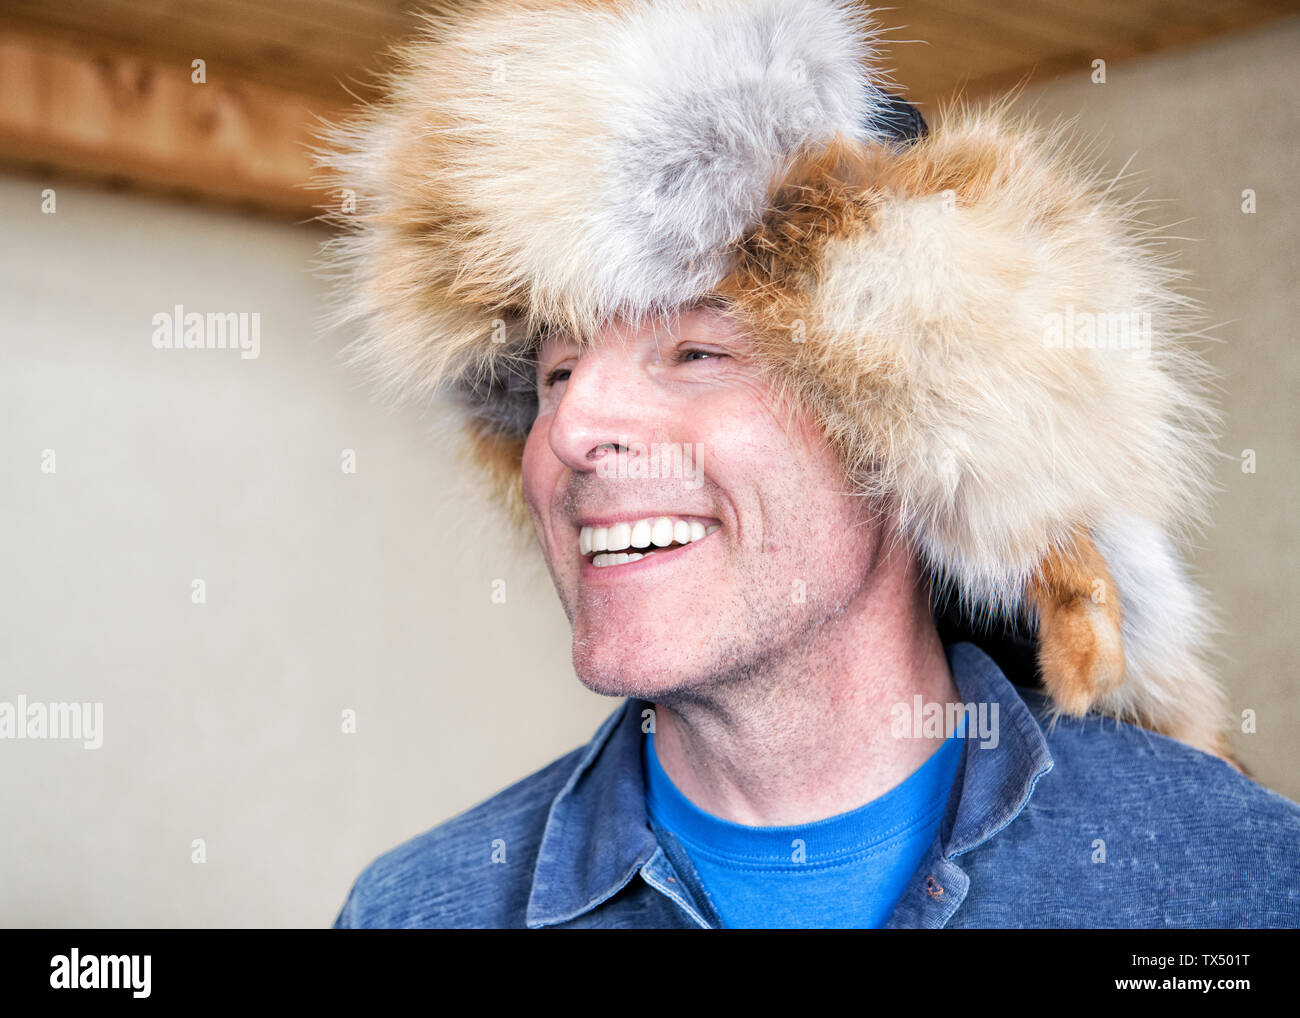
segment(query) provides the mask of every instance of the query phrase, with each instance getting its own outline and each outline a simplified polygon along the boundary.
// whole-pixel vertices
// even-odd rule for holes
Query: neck
[[[735,823],[758,826],[806,824],[855,809],[895,787],[922,765],[943,740],[891,736],[891,707],[920,695],[925,702],[949,703],[960,699],[911,558],[862,591],[846,612],[835,617],[748,679],[669,703],[656,702],[655,748],[661,764],[678,789],[701,810]]]

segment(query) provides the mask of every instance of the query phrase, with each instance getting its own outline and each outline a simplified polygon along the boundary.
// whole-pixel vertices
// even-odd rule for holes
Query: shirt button
[[[926,893],[933,898],[938,899],[942,897],[945,889],[939,884],[933,874],[926,877]]]

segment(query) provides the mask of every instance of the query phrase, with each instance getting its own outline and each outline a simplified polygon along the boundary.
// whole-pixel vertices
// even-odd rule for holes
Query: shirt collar
[[[641,754],[642,726],[654,706],[646,701],[629,697],[599,728],[551,806],[539,849],[525,921],[530,929],[562,923],[590,911],[623,888],[660,848],[650,827],[645,804]],[[939,834],[944,858],[952,858],[976,848],[1011,823],[1027,803],[1039,779],[1054,767],[1045,739],[1027,704],[989,656],[974,644],[962,642],[944,648],[963,704],[984,706],[990,721],[996,718],[997,745],[969,737],[964,748],[964,762],[955,780],[961,791],[951,801]]]
[[[640,744],[643,711],[654,710],[651,703],[630,697],[601,725],[551,806],[539,849],[525,921],[530,929],[569,921],[600,904],[627,884],[659,847],[649,825],[645,806]]]
[[[1053,768],[1054,763],[1041,728],[1019,691],[1009,682],[993,660],[975,644],[963,641],[946,648],[952,673],[963,703],[977,710],[984,706],[992,722],[996,704],[996,742],[973,737],[966,740],[964,763],[956,779],[961,791],[952,801],[940,833],[945,858],[955,857],[978,847],[1012,822],[1026,806],[1038,781]]]

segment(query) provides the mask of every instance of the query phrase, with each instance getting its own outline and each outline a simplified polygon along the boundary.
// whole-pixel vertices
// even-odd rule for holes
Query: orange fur
[[[1122,606],[1119,593],[1102,556],[1089,538],[1079,534],[1068,549],[1051,549],[1025,591],[1039,621],[1039,663],[1045,685],[1062,711],[1075,716],[1083,716],[1101,697],[1115,690],[1123,680],[1125,667],[1122,637]]]

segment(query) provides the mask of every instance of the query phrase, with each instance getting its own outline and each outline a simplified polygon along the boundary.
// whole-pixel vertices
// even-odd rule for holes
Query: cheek
[[[847,552],[846,539],[862,536],[855,528],[861,521],[861,501],[851,494],[853,488],[842,461],[815,420],[805,411],[773,398],[769,391],[758,386],[739,403],[730,408],[726,418],[732,424],[722,432],[733,469],[731,476],[750,479],[760,490],[765,517],[764,528],[780,547],[797,554],[824,554],[824,548],[835,547]],[[793,548],[792,534],[800,535]]]
[[[746,475],[765,478],[767,487],[801,489],[807,482],[808,475],[818,476],[824,467],[821,435],[804,420],[804,415],[791,412],[790,406],[775,399],[769,389],[754,381],[739,388],[710,408],[710,431],[721,450],[726,449],[727,458],[741,464]]]

